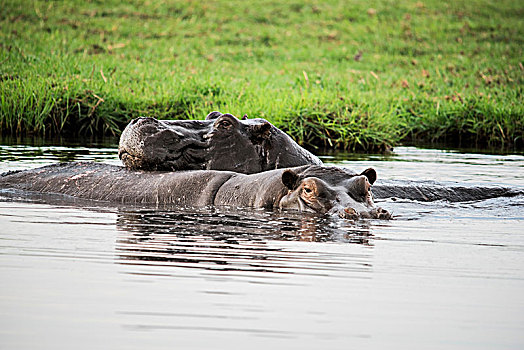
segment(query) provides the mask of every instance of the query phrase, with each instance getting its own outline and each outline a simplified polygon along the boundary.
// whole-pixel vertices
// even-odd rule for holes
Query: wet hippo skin
[[[171,204],[182,206],[206,206],[210,205],[295,210],[337,215],[348,219],[367,218],[390,219],[390,214],[383,209],[375,207],[370,191],[371,186],[377,177],[375,171],[370,168],[359,174],[341,168],[310,165],[284,169],[277,169],[249,175],[226,171],[204,170],[171,172],[149,171],[136,171],[113,165],[89,162],[56,164],[35,169],[7,173],[0,175],[0,189],[13,189],[52,194],[63,194],[79,198],[104,201],[116,203]]]
[[[119,156],[125,166],[131,169],[180,171],[181,170],[225,170],[248,174],[270,170],[311,164],[322,165],[321,161],[314,155],[297,144],[285,133],[264,119],[248,119],[246,115],[241,120],[230,114],[223,114],[219,112],[212,112],[203,120],[158,120],[154,118],[138,118],[130,122],[121,135],[119,146]]]

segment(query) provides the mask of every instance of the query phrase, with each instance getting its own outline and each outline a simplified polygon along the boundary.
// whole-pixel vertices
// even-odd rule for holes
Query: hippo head
[[[298,145],[285,133],[263,119],[248,119],[246,114],[241,120],[230,114],[223,114],[219,112],[212,112],[203,120],[158,120],[154,118],[137,118],[130,122],[121,135],[119,146],[119,156],[125,166],[132,169],[153,170],[192,170],[196,169],[225,170],[249,174],[277,168],[291,167],[309,164],[323,164],[318,158]]]
[[[376,178],[376,172],[371,167],[360,174],[353,174],[347,170],[335,167],[324,167],[312,166],[307,168],[287,169],[282,174],[282,182],[289,192],[280,200],[280,208],[331,214],[335,214],[343,218],[351,219],[366,218],[391,219],[391,214],[382,208],[375,207],[370,189]]]

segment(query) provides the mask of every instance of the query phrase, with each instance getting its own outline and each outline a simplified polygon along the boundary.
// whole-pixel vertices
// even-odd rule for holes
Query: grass
[[[213,110],[266,118],[289,133],[302,145],[371,150],[412,140],[460,142],[465,145],[523,148],[524,118],[523,90],[524,6],[521,1],[460,0],[449,3],[435,0],[419,1],[198,1],[128,1],[102,0],[56,1],[0,0],[0,128],[3,135],[87,135],[118,134],[130,119],[140,116],[154,116],[158,118],[201,118]]]

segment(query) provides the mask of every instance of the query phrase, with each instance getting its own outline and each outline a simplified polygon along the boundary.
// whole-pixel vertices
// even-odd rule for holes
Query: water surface
[[[379,204],[395,214],[395,221],[370,220],[354,223],[321,216],[221,208],[189,208],[121,206],[40,196],[22,197],[16,193],[2,193],[0,197],[0,349],[59,349],[63,348],[182,349],[278,348],[293,349],[402,348],[447,349],[521,349],[524,345],[524,200],[522,196],[464,203],[422,203],[406,200],[386,200]],[[389,156],[340,154],[322,157],[324,161],[361,170],[373,165],[382,179],[393,180],[414,179],[473,184],[497,184],[522,188],[524,181],[524,155],[488,155],[404,147]],[[60,161],[90,160],[119,164],[114,146],[97,147],[0,145],[0,172],[35,167]]]

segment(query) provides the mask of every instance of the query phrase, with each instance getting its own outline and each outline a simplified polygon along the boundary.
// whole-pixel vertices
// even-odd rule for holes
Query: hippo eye
[[[231,122],[226,120],[222,120],[218,125],[219,128],[223,128],[226,129],[231,127],[232,125],[232,123]]]

